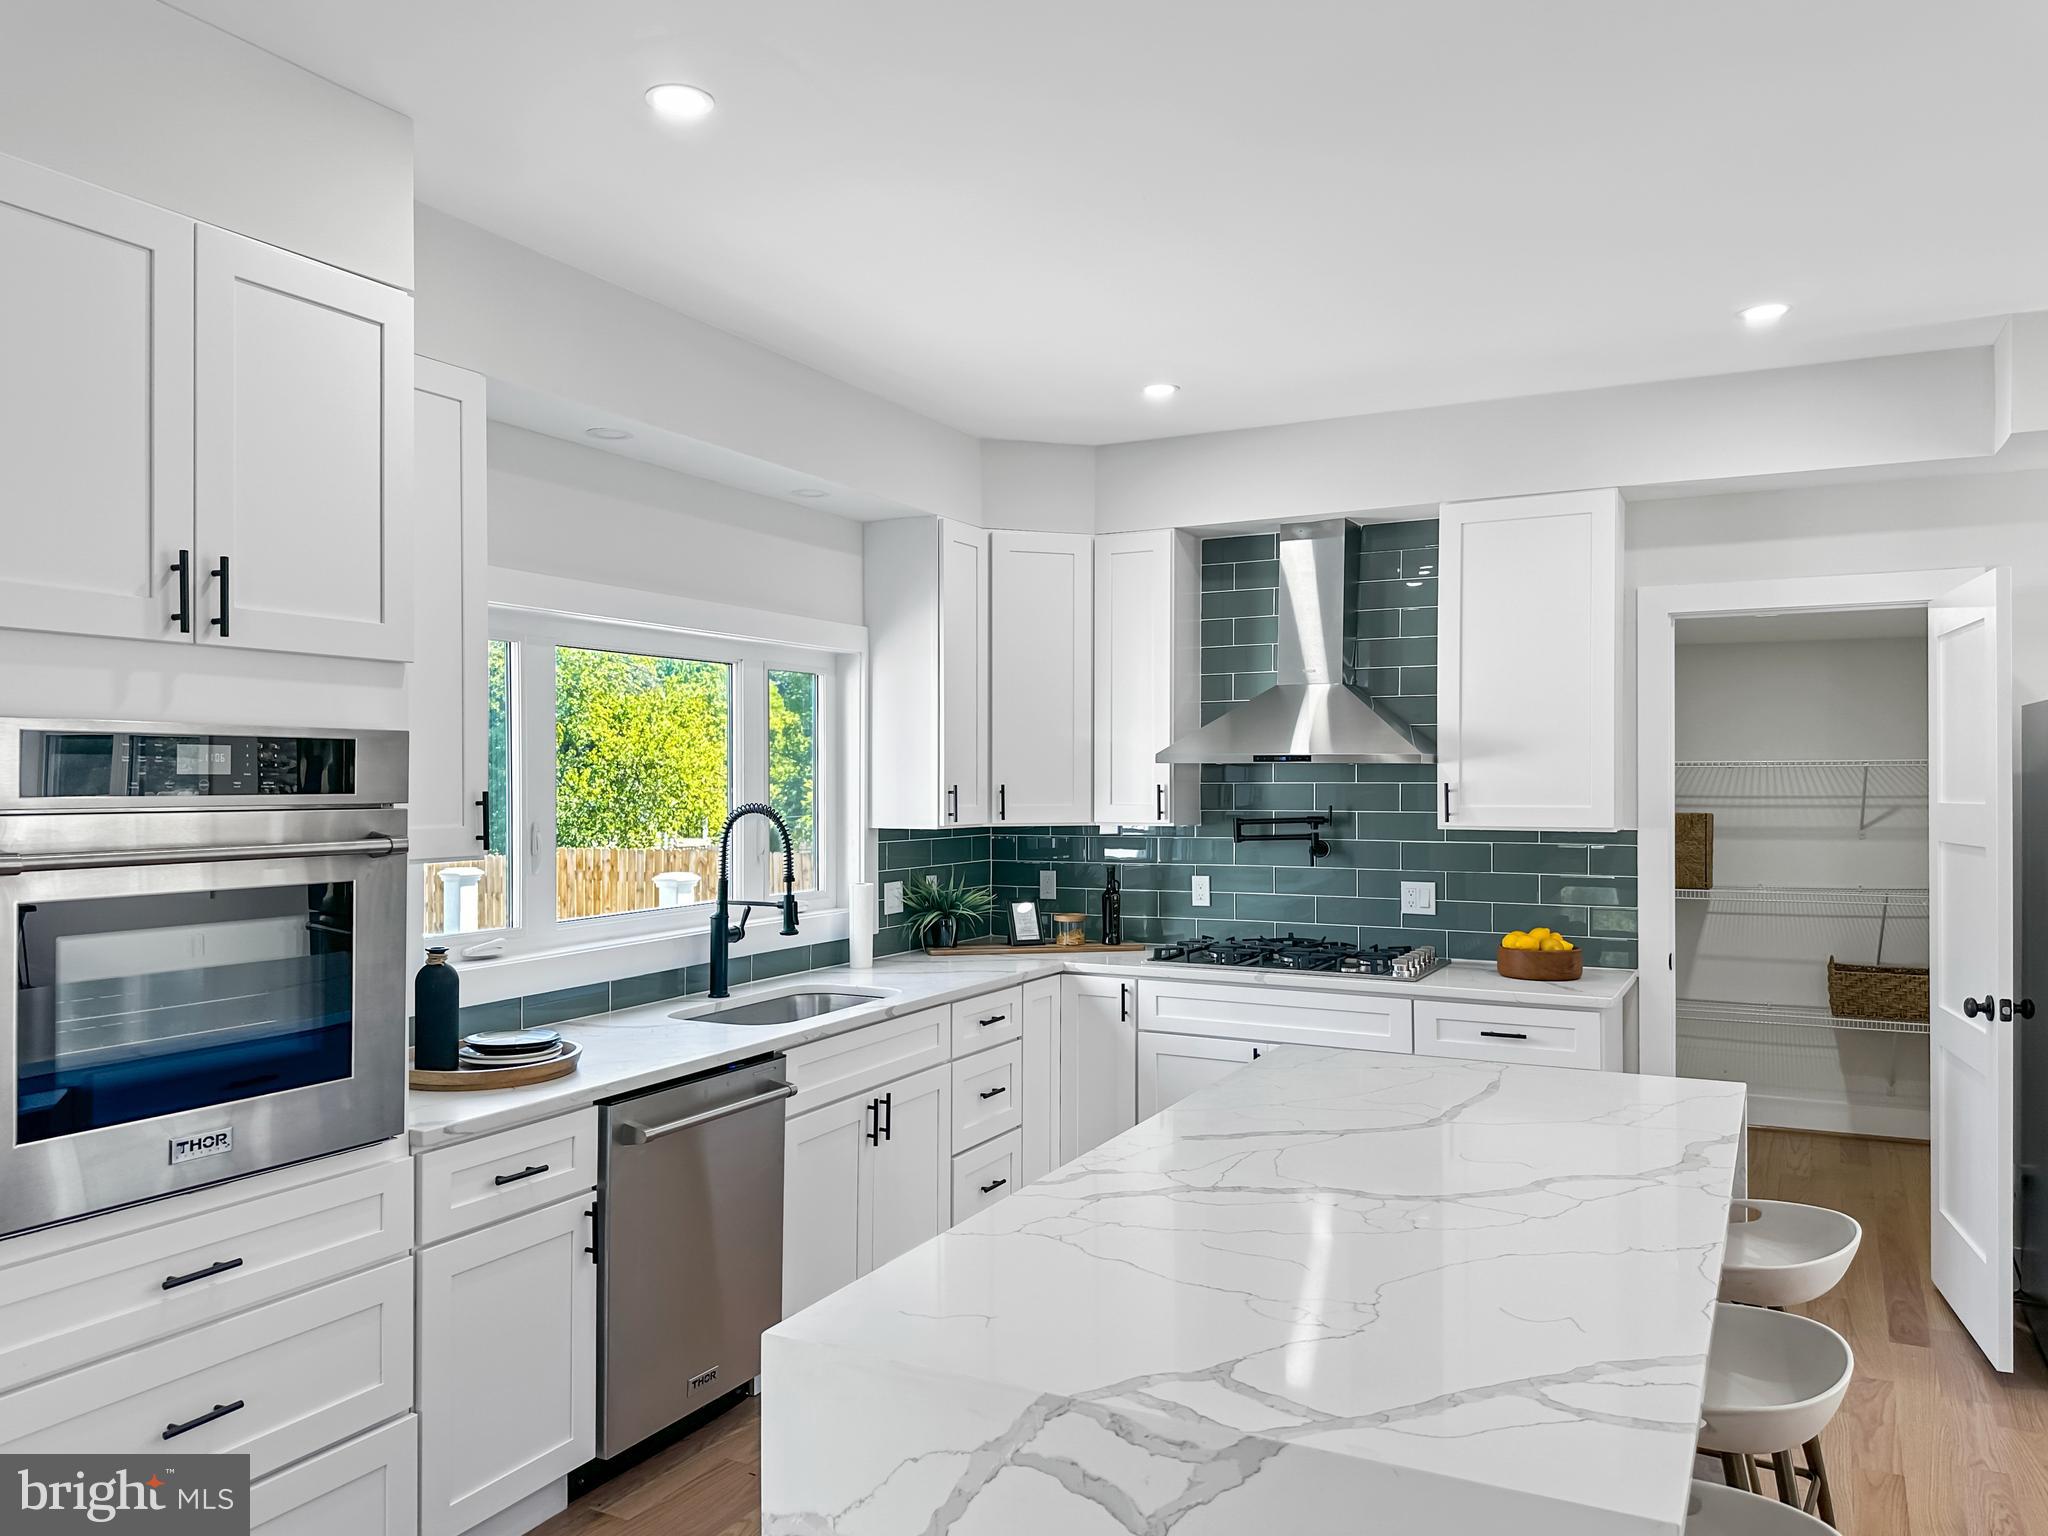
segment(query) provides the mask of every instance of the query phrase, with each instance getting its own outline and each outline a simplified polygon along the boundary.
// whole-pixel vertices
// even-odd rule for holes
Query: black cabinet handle
[[[1165,817],[1164,806],[1164,785],[1155,785],[1155,812],[1157,819],[1163,822]]]
[[[1980,1013],[1988,1019],[1992,1016],[1995,1008],[1995,997],[1987,994],[1981,1003],[1975,998],[1966,998],[1963,1009],[1966,1018],[1976,1018]]]
[[[478,843],[488,847],[490,827],[490,795],[487,788],[474,802],[480,810],[480,830],[475,839]]]
[[[598,1262],[599,1250],[599,1205],[593,1204],[586,1212],[591,1222],[591,1243],[583,1250],[591,1257],[594,1264]]]
[[[517,1172],[497,1175],[494,1179],[494,1185],[502,1186],[518,1182],[544,1173],[549,1170],[549,1165],[530,1165]]]
[[[881,1098],[882,1112],[881,1129],[884,1140],[893,1140],[893,1093],[885,1093]]]
[[[999,819],[1007,820],[1006,804],[1006,784],[999,784],[998,788],[999,800]]]
[[[162,1283],[162,1290],[169,1290],[242,1267],[245,1261],[239,1257],[230,1260],[220,1261],[201,1269],[184,1274],[167,1276]]]
[[[1487,1038],[1522,1040],[1526,1041],[1528,1037],[1526,1033],[1515,1031],[1503,1031],[1483,1029],[1479,1032],[1482,1037]]]
[[[1001,1086],[980,1091],[978,1096],[984,1100],[992,1099],[1007,1092],[1007,1087]]]
[[[1257,1060],[1261,1058],[1261,1049],[1255,1046],[1252,1051],[1252,1059]]]
[[[870,1127],[866,1134],[871,1145],[878,1145],[881,1138],[880,1099],[871,1100],[867,1108],[869,1117]]]
[[[177,560],[169,567],[178,579],[178,593],[177,608],[172,617],[182,634],[190,634],[192,629],[191,592],[191,550],[180,548]]]
[[[1121,982],[1119,986],[1120,1000],[1120,1022],[1127,1022],[1129,1018],[1129,998],[1128,985]]]
[[[168,1424],[162,1434],[162,1439],[167,1441],[185,1433],[226,1416],[245,1407],[245,1400],[237,1400],[231,1403],[216,1405],[211,1411],[185,1422]]]
[[[959,813],[958,808],[958,788],[957,784],[950,787],[948,792],[950,805],[948,815],[951,820],[957,821]]]
[[[979,1186],[980,1192],[985,1195],[1005,1185],[1009,1181],[1000,1178]]]
[[[995,1016],[978,1020],[979,1026],[986,1027],[1001,1023],[1006,1019],[1007,1014],[999,1014]]]
[[[1449,822],[1451,818],[1451,797],[1452,789],[1450,783],[1446,781],[1442,786],[1443,810],[1443,818],[1445,822]]]
[[[210,626],[218,629],[221,639],[230,637],[231,576],[229,555],[222,555],[218,565],[210,573],[219,582],[219,615],[209,621]]]

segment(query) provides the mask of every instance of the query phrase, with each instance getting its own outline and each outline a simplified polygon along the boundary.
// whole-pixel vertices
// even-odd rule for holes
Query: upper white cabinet
[[[0,157],[0,437],[0,507],[7,510],[6,556],[0,563],[0,625],[131,638],[181,638],[175,563],[192,542],[192,221],[21,161]]]
[[[233,234],[201,226],[195,266],[195,541],[207,570],[207,624],[217,640],[242,647],[397,660],[411,656],[413,550],[403,501],[411,470],[412,299],[401,292]]]
[[[917,518],[870,523],[865,530],[865,613],[869,632],[872,763],[871,799],[873,824],[921,828],[986,824],[989,819],[989,538],[985,532],[943,519]]]
[[[1033,825],[1084,822],[1094,817],[1091,686],[1094,671],[1093,540],[1089,535],[998,532],[989,535],[990,603],[990,758],[994,792],[994,821]]]
[[[482,376],[420,357],[414,363],[414,466],[410,501],[414,557],[424,579],[417,584],[412,665],[408,686],[411,767],[409,777],[411,858],[432,861],[477,854],[485,831],[482,800],[487,786],[486,400]]]
[[[1094,810],[1091,819],[1105,824],[1168,824],[1196,819],[1199,806],[1199,767],[1158,764],[1156,754],[1199,723],[1199,555],[1196,540],[1169,530],[1102,536],[1095,539],[1094,708]]]
[[[0,329],[7,360],[0,372],[0,504],[17,511],[0,580],[0,625],[65,632],[390,660],[411,654],[411,551],[403,501],[411,469],[411,298],[407,294],[12,159],[0,158]]]
[[[1493,829],[1615,830],[1633,822],[1632,778],[1622,757],[1631,738],[1622,641],[1622,498],[1613,489],[1443,505],[1440,526],[1438,813],[1441,826]]]

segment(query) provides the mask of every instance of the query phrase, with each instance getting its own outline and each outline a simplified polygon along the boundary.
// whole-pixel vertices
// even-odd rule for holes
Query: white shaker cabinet
[[[1493,829],[1613,830],[1633,824],[1633,777],[1625,754],[1633,737],[1622,625],[1622,497],[1611,489],[1448,504],[1441,506],[1438,666],[1438,815],[1441,826]]]
[[[1094,675],[1093,538],[1074,534],[998,532],[989,535],[990,611],[989,677],[990,759],[995,821],[1036,825],[1087,822],[1094,817],[1092,680]]]
[[[22,161],[0,156],[0,338],[0,507],[7,511],[6,554],[0,562],[0,623],[10,627],[144,639],[182,640],[175,564],[192,543],[193,221]]]
[[[486,570],[486,388],[483,376],[423,357],[414,362],[414,465],[411,496],[414,559],[424,579],[417,583],[412,666],[408,682],[410,765],[410,857],[427,861],[465,858],[482,852],[487,781],[488,653]]]
[[[1138,982],[1095,976],[1069,975],[1062,977],[1059,1063],[1060,1093],[1058,1162],[1070,1161],[1135,1124],[1137,1119],[1137,1035],[1140,999]]]
[[[1137,1080],[1138,1116],[1145,1119],[1194,1092],[1220,1080],[1259,1057],[1263,1047],[1248,1040],[1183,1036],[1145,1032],[1138,1037]]]
[[[871,818],[879,826],[922,828],[981,825],[989,821],[989,537],[985,532],[941,518],[910,518],[868,523],[864,533],[864,577],[871,713]]]
[[[1061,1156],[1060,1025],[1062,1014],[1062,978],[1055,976],[1029,982],[1022,988],[1020,1091],[1023,1109],[1017,1184],[1032,1183],[1065,1159]]]
[[[412,299],[397,290],[219,229],[199,227],[195,257],[194,540],[201,564],[205,633],[215,644],[402,661],[411,655],[413,541],[404,503],[412,468]]]
[[[1094,620],[1094,815],[1071,819],[1130,825],[1194,822],[1199,812],[1199,766],[1158,764],[1156,754],[1199,724],[1199,544],[1193,538],[1168,530],[1099,536],[1095,541]]]

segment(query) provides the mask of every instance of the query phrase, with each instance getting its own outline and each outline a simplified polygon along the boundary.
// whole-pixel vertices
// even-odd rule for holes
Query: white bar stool
[[[1796,1508],[1758,1498],[1746,1492],[1697,1479],[1691,1485],[1685,1528],[1686,1536],[1814,1536],[1829,1529],[1822,1522]]]
[[[1753,1457],[1770,1457],[1781,1502],[1815,1510],[1826,1524],[1834,1524],[1833,1502],[1818,1437],[1840,1407],[1853,1373],[1854,1355],[1846,1339],[1825,1325],[1799,1315],[1721,1301],[1716,1307],[1708,1364],[1699,1448],[1721,1458],[1731,1483],[1753,1493],[1758,1490]],[[1811,1491],[1803,1500],[1798,1491],[1792,1450],[1803,1448]]]
[[[1813,1205],[1764,1200],[1746,1200],[1732,1206],[1719,1294],[1722,1300],[1766,1307],[1797,1306],[1826,1294],[1842,1279],[1859,1248],[1862,1234],[1860,1224],[1844,1213]]]

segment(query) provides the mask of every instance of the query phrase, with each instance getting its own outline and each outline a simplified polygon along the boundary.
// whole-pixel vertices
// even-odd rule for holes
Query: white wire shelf
[[[1693,760],[1675,762],[1675,801],[1681,810],[1841,811],[1855,814],[1859,837],[1897,813],[1924,809],[1929,796],[1929,764],[1927,759],[1871,759]]]
[[[1680,1024],[1759,1026],[1862,1031],[1921,1036],[1930,1033],[1927,1020],[1910,1021],[1845,1018],[1835,1016],[1822,1006],[1738,1002],[1680,998],[1676,1006]]]
[[[1710,903],[1717,909],[1747,915],[1816,916],[1926,918],[1929,908],[1929,892],[1925,887],[1823,887],[1761,886],[1719,886],[1701,889],[1677,889],[1673,894],[1683,902]]]

